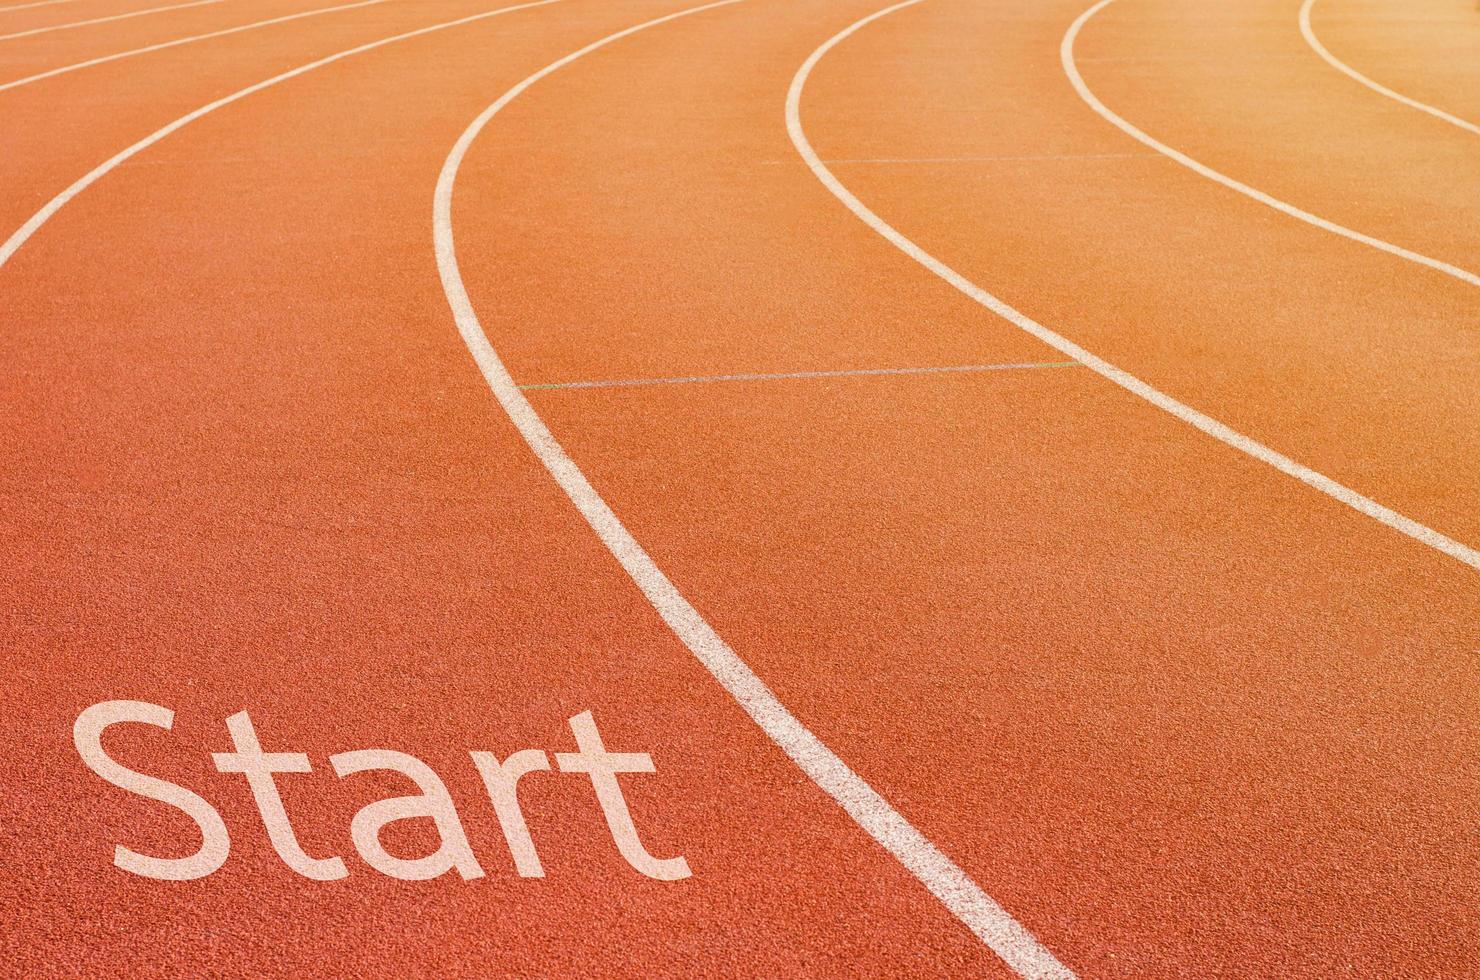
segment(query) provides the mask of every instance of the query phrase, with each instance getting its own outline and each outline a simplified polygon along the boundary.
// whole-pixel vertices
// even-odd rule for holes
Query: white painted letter
[[[201,848],[192,856],[176,859],[157,858],[139,854],[122,845],[115,845],[114,863],[124,870],[150,879],[177,881],[192,880],[211,874],[225,863],[230,849],[229,833],[217,810],[206,800],[181,786],[127,769],[107,755],[101,744],[101,734],[110,725],[123,722],[143,723],[170,730],[174,712],[164,707],[145,702],[120,700],[99,703],[84,710],[74,723],[74,743],[85,764],[105,781],[129,792],[164,803],[182,811],[198,825],[203,839]]]
[[[518,872],[521,877],[544,877],[544,872],[517,798],[517,784],[520,777],[531,771],[544,771],[549,769],[548,759],[544,751],[531,749],[514,753],[501,765],[492,753],[476,751],[470,753],[484,783],[506,838]]]
[[[648,753],[607,753],[590,712],[586,711],[568,720],[580,750],[577,754],[557,753],[556,758],[561,772],[585,772],[589,775],[613,838],[621,854],[633,867],[648,877],[668,881],[686,878],[691,874],[685,858],[656,859],[649,854],[641,843],[615,774],[636,772],[653,773],[655,768]]]
[[[464,879],[475,879],[484,875],[468,842],[452,799],[441,779],[430,767],[414,756],[390,750],[361,750],[333,755],[329,760],[340,778],[369,770],[381,769],[399,772],[413,780],[422,792],[420,796],[391,798],[367,805],[354,816],[351,827],[353,841],[366,862],[386,875],[403,880],[425,880],[436,878],[454,866]],[[380,843],[379,831],[387,822],[429,816],[436,824],[442,843],[433,854],[414,860],[403,860],[388,853]]]
[[[312,880],[327,881],[344,878],[348,873],[343,861],[338,857],[315,859],[306,854],[298,842],[273,778],[273,773],[308,773],[311,768],[307,755],[302,753],[263,753],[248,713],[244,710],[226,719],[236,753],[212,753],[216,768],[222,773],[241,773],[245,775],[272,845],[284,862],[297,873]]]

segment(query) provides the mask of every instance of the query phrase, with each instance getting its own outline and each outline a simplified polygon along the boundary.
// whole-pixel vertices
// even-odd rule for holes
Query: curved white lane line
[[[39,81],[90,67],[200,41],[324,14],[354,9],[389,2],[389,0],[362,0],[358,2],[311,10],[250,23],[234,27],[176,39],[67,65],[0,84],[0,93]]]
[[[57,31],[113,22],[152,14],[224,2],[224,0],[192,0],[190,2],[135,11],[98,18],[41,27],[0,36],[0,41],[16,39]]]
[[[1480,135],[1480,126],[1435,107],[1411,98],[1381,84],[1354,69],[1331,54],[1315,33],[1311,21],[1311,12],[1316,0],[1306,0],[1299,11],[1299,22],[1302,35],[1313,50],[1332,67],[1372,90],[1402,104],[1433,116],[1467,131]]]
[[[0,13],[12,12],[40,7],[57,5],[65,3],[76,2],[76,0],[36,0],[36,2],[32,2],[3,7],[0,7]]]
[[[502,109],[537,81],[595,50],[638,31],[681,17],[738,2],[721,0],[651,20],[603,38],[552,63],[511,88],[471,123],[451,150],[439,176],[434,199],[433,232],[439,274],[460,333],[494,395],[537,457],[672,631],[757,724],[819,787],[834,799],[875,840],[892,854],[977,936],[1025,978],[1069,978],[1073,976],[1044,947],[804,725],[785,706],[666,577],[559,444],[515,382],[488,339],[471,304],[457,263],[451,213],[454,185],[465,154],[482,129]]]
[[[1360,512],[1420,542],[1475,569],[1480,569],[1480,551],[1416,522],[1238,432],[1223,423],[1171,397],[1034,320],[988,292],[918,246],[868,208],[840,182],[815,153],[801,126],[799,102],[808,76],[820,59],[835,45],[870,22],[923,1],[906,0],[855,22],[814,51],[794,77],[787,97],[786,116],[787,129],[798,152],[818,179],[854,214],[900,250],[976,302],[1121,387],[1222,442],[1281,471]]]
[[[1062,66],[1076,92],[1099,115],[1136,140],[1203,176],[1280,212],[1329,232],[1445,274],[1473,286],[1480,287],[1480,275],[1340,225],[1303,210],[1216,171],[1152,137],[1109,109],[1087,86],[1076,66],[1073,51],[1075,42],[1084,24],[1116,0],[1100,0],[1077,18],[1063,37],[1060,49]]]
[[[361,45],[323,58],[272,77],[205,105],[175,120],[105,161],[54,197],[29,219],[0,246],[0,269],[4,266],[20,247],[58,211],[80,193],[122,163],[190,123],[214,111],[262,90],[332,63],[394,43],[516,11],[553,4],[561,0],[532,0],[526,2],[433,25]]]

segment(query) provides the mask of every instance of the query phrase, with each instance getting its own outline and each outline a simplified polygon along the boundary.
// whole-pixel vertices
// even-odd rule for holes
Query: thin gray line
[[[886,368],[765,373],[570,382],[562,383],[524,384],[517,386],[522,390],[577,389],[718,382],[733,382],[873,376],[958,373],[1075,367],[1083,366],[1075,361],[1035,362],[901,368]]]
[[[823,162],[834,165],[901,164],[956,164],[1010,162],[1030,162],[1135,159],[1154,157],[1158,154],[1130,152],[1109,152],[1105,153],[1085,153],[930,157],[867,158],[829,159]],[[766,160],[763,165],[784,165],[796,162],[791,160]]]
[[[862,830],[890,854],[977,937],[1027,980],[1073,980],[1073,976],[1014,918],[790,711],[660,569],[565,451],[509,373],[479,321],[459,271],[452,226],[452,194],[459,167],[480,131],[499,111],[542,78],[609,43],[658,24],[732,2],[724,0],[643,23],[594,42],[545,67],[511,88],[469,125],[446,158],[434,193],[433,236],[439,273],[460,334],[496,399],[535,455],[672,632],[761,729],[824,792],[837,802]]]
[[[1205,63],[1207,56],[1205,49],[1189,49],[1182,51],[1160,54],[1141,54],[1076,57],[1077,63],[1130,64],[1128,65],[1163,63],[1192,62]],[[1281,63],[1297,63],[1303,57],[1298,54],[1280,54],[1264,53],[1259,56],[1260,64]]]
[[[1152,386],[1034,320],[976,284],[916,244],[870,209],[820,160],[801,127],[800,95],[813,68],[829,50],[868,24],[921,1],[905,0],[852,24],[812,53],[794,77],[785,103],[787,128],[793,144],[816,177],[847,209],[903,253],[982,306],[1117,385],[1227,445],[1261,461],[1356,510],[1475,569],[1480,569],[1480,551],[1423,525],[1258,442]],[[1323,227],[1331,225],[1211,170],[1153,139],[1109,111],[1087,88],[1074,65],[1073,40],[1085,22],[1113,0],[1100,0],[1073,24],[1061,43],[1061,61],[1077,90],[1093,108],[1139,141],[1230,187],[1295,216]],[[1378,247],[1386,245],[1345,229],[1339,231]],[[1452,266],[1443,271],[1470,277],[1480,286],[1480,279]],[[1399,250],[1405,257],[1424,262],[1433,261]],[[1015,941],[993,949],[1018,949]]]

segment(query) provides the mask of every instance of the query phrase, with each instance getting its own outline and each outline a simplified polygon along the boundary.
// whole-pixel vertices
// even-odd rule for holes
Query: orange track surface
[[[9,975],[1011,975],[1002,962],[766,737],[664,624],[511,426],[457,335],[432,250],[432,188],[458,134],[498,95],[550,62],[613,32],[685,7],[671,0],[564,0],[392,44],[284,82],[191,123],[80,192],[0,267],[0,642],[11,692],[0,725],[0,970]],[[1302,485],[1075,366],[1050,369],[528,390],[533,407],[659,567],[798,718],[1078,976],[1480,976],[1480,573]],[[1480,544],[1480,291],[1274,212],[1151,152],[1092,113],[1063,76],[1058,42],[1088,0],[926,0],[867,26],[821,60],[801,101],[808,137],[850,191],[925,249],[1035,319],[1200,411],[1466,545]],[[490,340],[520,384],[1062,361],[1062,355],[966,299],[851,216],[799,160],[782,117],[788,84],[808,54],[882,0],[746,0],[644,30],[544,78],[491,120],[463,163],[453,210],[461,271]],[[1107,105],[1170,147],[1309,212],[1471,271],[1480,270],[1480,138],[1378,96],[1322,62],[1300,38],[1297,0],[1119,0],[1086,25],[1076,50],[1085,80]],[[142,55],[0,92],[0,239],[112,154],[199,106],[327,54],[500,6],[483,0],[393,0]],[[1319,0],[1313,23],[1335,55],[1402,93],[1476,120],[1480,13],[1452,0]],[[584,779],[533,772],[519,792],[547,877],[519,879],[467,750],[572,752],[566,718],[590,708],[610,750],[651,753],[658,771],[621,782],[649,851],[687,857],[692,878],[649,881],[620,858]],[[445,779],[487,878],[396,882],[357,858],[349,818],[404,781],[333,775],[328,755],[373,746],[415,753]],[[149,881],[112,866],[112,846],[182,857],[200,838],[181,813],[110,787],[82,764],[70,734],[79,711],[118,698],[174,708],[174,731],[119,725],[104,743],[127,766],[195,789],[231,828],[231,860],[196,882]],[[335,4],[330,0],[232,1],[0,43],[0,82],[143,45]],[[345,858],[351,875],[329,884],[296,877],[271,849],[246,782],[209,761],[231,746],[222,719],[246,708],[267,751],[307,752],[315,771],[276,779],[305,850]],[[0,14],[0,34],[164,4],[81,0]],[[385,843],[408,856],[437,847],[428,821],[403,821]]]

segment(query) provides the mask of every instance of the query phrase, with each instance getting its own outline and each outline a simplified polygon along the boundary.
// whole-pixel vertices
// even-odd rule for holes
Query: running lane
[[[661,624],[503,419],[457,335],[438,282],[430,235],[431,194],[444,157],[463,128],[498,93],[571,49],[680,5],[642,2],[556,4],[382,48],[269,89],[182,129],[81,193],[0,269],[5,377],[1,391],[6,598],[0,618],[11,694],[0,728],[3,973],[271,973],[610,975],[624,971],[804,976],[842,973],[995,975],[997,960],[763,736]],[[574,749],[565,719],[591,709],[611,750],[651,752],[658,772],[623,780],[642,840],[658,856],[685,855],[694,875],[680,882],[649,881],[618,857],[584,778],[535,772],[519,786],[546,878],[518,879],[466,750]],[[403,780],[332,776],[329,753],[373,746],[409,751],[431,764],[449,785],[487,878],[406,883],[379,876],[354,856],[348,820],[366,802],[406,791]],[[110,789],[82,767],[71,744],[71,720],[88,704],[115,697],[148,700],[176,710],[174,732],[129,725],[109,734],[109,750],[132,766],[190,786],[218,806],[233,836],[228,864],[190,884],[143,881],[109,865],[114,841],[151,854],[189,854],[197,838],[177,812]],[[569,69],[595,69],[609,99],[634,103],[653,94],[620,81],[669,60],[730,62],[725,43],[763,47],[772,30],[798,30],[823,7],[729,7],[654,28]],[[267,751],[306,751],[315,771],[278,779],[304,850],[346,858],[350,877],[327,885],[295,877],[271,851],[243,780],[213,771],[207,754],[230,748],[223,718],[246,708]],[[595,129],[583,106],[539,87],[526,97],[576,121],[609,152],[663,142],[658,132]],[[508,174],[481,174],[513,192],[537,179],[546,141],[567,127],[498,135],[498,145],[530,155]],[[580,277],[600,262],[548,267],[558,256],[532,253],[504,286]],[[385,834],[394,854],[423,855],[436,844],[426,821],[406,821]]]
[[[283,16],[338,5],[332,0],[254,0],[245,4],[239,0],[179,9],[152,15],[0,42],[0,99],[6,98],[4,86],[39,73],[114,54]],[[8,34],[21,29],[0,21],[0,34]],[[207,60],[202,57],[186,64],[205,69]],[[55,111],[67,93],[61,93],[50,107]],[[99,101],[97,89],[92,98]],[[0,111],[7,104],[0,101]]]
[[[274,75],[346,49],[408,31],[511,4],[470,0],[391,0],[381,4],[279,24],[87,68],[0,92],[0,124],[6,135],[5,153],[0,155],[0,227],[5,238],[54,195],[117,152],[194,109]],[[36,38],[13,42],[19,50],[42,53],[28,61],[10,63],[2,77],[5,81],[138,46],[142,39],[126,31],[109,29],[101,42],[84,47],[58,44],[43,50]],[[198,20],[149,34],[150,42],[333,5],[331,0],[265,0],[237,10],[231,19],[216,11],[208,24]],[[150,166],[147,156],[130,166]],[[15,53],[0,47],[0,56]]]
[[[75,37],[102,37],[112,31],[129,32],[145,22],[158,21],[168,24],[172,19],[189,19],[194,11],[203,11],[222,6],[246,7],[237,0],[135,0],[123,3],[110,0],[53,7],[37,7],[0,14],[0,59],[8,60],[20,44],[46,46],[65,44]]]
[[[1480,5],[1459,0],[1316,0],[1310,13],[1313,32],[1333,56],[1374,81],[1411,98],[1480,126]]]
[[[1378,95],[1330,67],[1309,47],[1298,26],[1302,0],[1261,0],[1235,4],[1170,0],[1115,0],[1084,24],[1075,55],[1087,85],[1108,107],[1161,142],[1226,175],[1323,218],[1480,275],[1480,144],[1475,135]],[[1480,33],[1480,10],[1471,9],[1469,31],[1456,27],[1455,34]]]
[[[655,34],[642,53],[549,79],[543,97],[514,104],[492,122],[463,164],[457,220],[465,277],[492,342],[576,461],[655,560],[794,711],[1072,967],[1087,975],[1462,975],[1475,969],[1476,651],[1480,620],[1475,572],[1199,433],[1080,368],[580,387],[575,382],[895,367],[1043,363],[1062,357],[963,298],[850,216],[796,159],[779,111],[792,75],[810,51],[858,16],[835,10],[737,42],[715,20],[688,25],[714,37],[715,58],[688,59],[688,39]],[[1040,318],[1216,414],[1229,410],[1284,450],[1472,533],[1475,488],[1461,477],[1475,432],[1458,384],[1475,363],[1449,345],[1471,295],[1374,254],[1226,194],[1126,140],[1083,107],[1059,71],[1058,40],[1080,9],[939,3],[912,8],[847,41],[821,64],[802,104],[815,144],[862,197],[929,247]],[[1404,313],[1396,323],[1344,313],[1341,283],[1362,282],[1365,313]],[[1395,350],[1378,328],[1400,331],[1419,351]]]
[[[915,159],[916,164],[840,164],[836,171],[860,198],[937,257],[1026,313],[1162,390],[1265,444],[1418,521],[1473,547],[1480,538],[1480,488],[1470,461],[1480,456],[1480,405],[1467,396],[1480,365],[1480,289],[1289,217],[1190,171],[1122,134],[1079,101],[1059,65],[1059,40],[1081,10],[1068,2],[1024,13],[961,15],[956,4],[931,2],[887,18],[852,39],[833,64],[907,58],[902,44],[930,45],[918,60],[902,62],[903,90],[886,91],[877,74],[819,71],[811,89],[819,151],[825,157]],[[1465,203],[1476,185],[1458,171],[1431,180],[1423,194],[1453,199],[1408,236],[1337,213],[1357,227],[1442,256],[1437,242],[1480,210]],[[1163,60],[1107,60],[1095,18],[1075,48],[1087,82],[1131,120],[1183,96],[1113,95],[1099,77],[1162,69]],[[1268,149],[1269,169],[1303,188],[1271,188],[1309,209],[1341,180],[1339,159],[1318,167],[1284,144]],[[1391,159],[1392,180],[1344,187],[1349,199],[1385,209],[1421,211],[1410,199],[1384,196],[1412,187]],[[1331,70],[1306,49],[1317,79],[1362,102],[1403,110]],[[1474,155],[1469,134],[1410,111],[1427,136]],[[964,35],[950,44],[911,26],[944,20]],[[1267,114],[1325,97],[1291,86]],[[1199,154],[1191,139],[1148,123],[1147,131]],[[1212,114],[1186,131],[1221,131]],[[1207,162],[1259,184],[1255,178],[1209,155]],[[1372,145],[1369,159],[1382,160],[1385,145]]]

